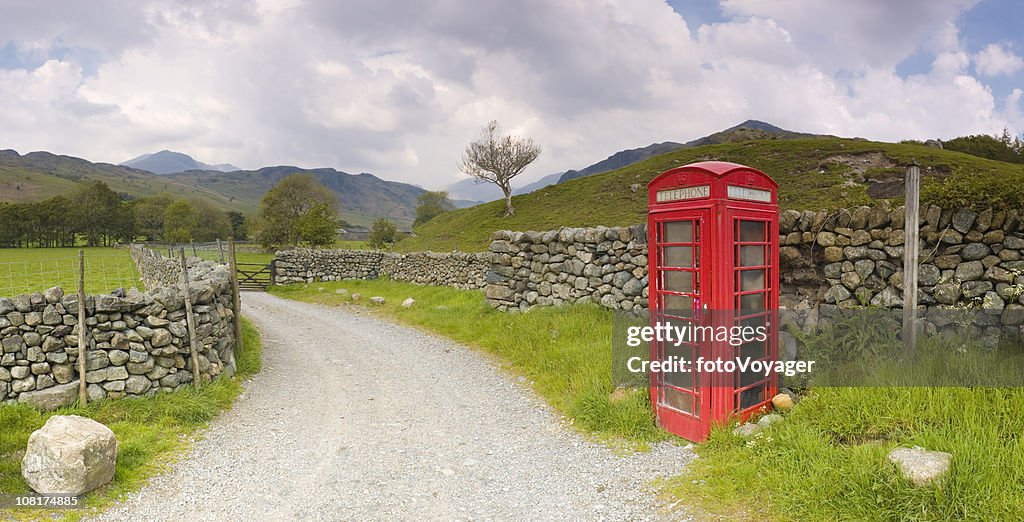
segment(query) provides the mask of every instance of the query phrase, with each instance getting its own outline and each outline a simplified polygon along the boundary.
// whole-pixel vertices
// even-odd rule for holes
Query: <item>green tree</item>
[[[261,201],[256,227],[256,238],[264,247],[271,248],[299,244],[301,236],[298,226],[299,219],[320,205],[329,214],[332,222],[336,222],[338,201],[336,194],[315,180],[312,175],[294,174],[282,179],[278,184],[265,194]]]
[[[334,211],[326,203],[321,203],[311,209],[296,220],[295,227],[301,243],[311,247],[322,247],[332,245],[337,235],[338,225]]]
[[[413,226],[417,226],[428,221],[441,214],[455,209],[455,205],[450,200],[446,191],[428,191],[417,197],[416,218]]]
[[[116,228],[121,223],[124,210],[121,198],[102,181],[91,181],[86,183],[74,192],[71,199],[74,204],[74,211],[73,215],[77,230],[85,235],[89,246],[107,245],[111,243]]]
[[[972,135],[959,137],[943,142],[943,148],[989,159],[1013,163],[1024,163],[1024,154],[1019,147],[1019,139],[1014,140],[1005,128],[1002,135],[993,136],[983,135]]]
[[[378,218],[372,223],[368,239],[368,243],[370,247],[380,249],[385,248],[394,243],[398,229],[394,223],[384,218]]]
[[[173,201],[169,196],[164,195],[154,196],[155,197],[142,198],[136,201],[132,208],[132,215],[136,232],[150,241],[156,241],[162,237],[164,226],[164,215],[167,208]]]
[[[199,222],[197,211],[189,201],[181,200],[172,202],[166,209],[164,216],[164,224],[163,237],[164,241],[175,243],[186,243],[193,239],[193,233]]]
[[[244,240],[248,239],[247,221],[245,216],[241,212],[235,211],[228,211],[228,218],[231,224],[231,236],[237,240]]]
[[[190,203],[196,209],[197,221],[192,233],[192,239],[196,241],[206,242],[213,241],[217,239],[227,239],[231,232],[232,227],[228,214],[223,210],[204,200],[194,200]]]

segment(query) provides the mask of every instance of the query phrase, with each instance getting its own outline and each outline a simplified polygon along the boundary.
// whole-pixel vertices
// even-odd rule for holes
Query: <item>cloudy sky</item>
[[[592,0],[162,0],[0,1],[0,149],[45,150],[113,163],[162,149],[180,150],[208,163],[229,162],[247,169],[280,164],[328,166],[436,188],[460,179],[456,166],[462,149],[488,120],[496,119],[513,132],[535,138],[545,149],[541,159],[521,177],[522,181],[593,163],[619,150],[667,140],[687,141],[753,118],[793,130],[893,141],[1024,130],[1024,9],[1017,0]]]

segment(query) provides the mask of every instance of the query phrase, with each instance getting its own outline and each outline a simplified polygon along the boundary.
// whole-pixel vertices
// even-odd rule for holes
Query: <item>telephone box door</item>
[[[777,302],[778,288],[773,288],[778,282],[778,247],[773,238],[777,237],[777,213],[747,209],[728,209],[725,213],[723,225],[724,231],[723,237],[732,250],[731,272],[723,296],[723,302],[731,302],[730,326],[753,329],[764,328],[768,336],[765,340],[752,339],[729,347],[733,352],[726,356],[731,359],[775,361],[777,357]],[[776,375],[765,376],[762,372],[736,371],[723,388],[724,395],[720,401],[722,417],[737,415],[742,419],[764,405],[777,391]]]
[[[655,248],[650,262],[657,268],[652,273],[660,275],[650,281],[650,307],[652,324],[660,323],[680,327],[703,321],[711,294],[709,239],[714,233],[710,209],[695,209],[675,211],[651,216],[649,224],[650,235],[649,244]],[[673,372],[651,373],[651,395],[659,425],[672,432],[692,440],[701,440],[709,432],[711,409],[711,383],[696,372]],[[707,358],[708,342],[651,342],[651,360],[693,362],[702,356]]]

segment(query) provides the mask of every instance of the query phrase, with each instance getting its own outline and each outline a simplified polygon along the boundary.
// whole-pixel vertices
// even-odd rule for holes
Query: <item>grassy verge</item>
[[[708,442],[697,447],[700,456],[687,473],[666,483],[665,494],[731,520],[1021,520],[1024,498],[1024,442],[1021,438],[1024,420],[1018,413],[1024,401],[1024,390],[1007,388],[821,388],[799,404],[784,423],[776,423],[753,440],[734,437],[727,427],[714,432]],[[953,454],[952,469],[941,486],[915,488],[902,479],[885,455],[896,446],[920,446]]]
[[[171,393],[142,398],[97,401],[84,408],[74,406],[44,413],[24,405],[0,406],[0,493],[25,493],[29,490],[21,475],[21,460],[30,434],[41,427],[51,415],[78,415],[94,419],[108,426],[117,436],[119,444],[115,476],[111,483],[85,496],[85,506],[92,508],[102,508],[144,485],[147,479],[161,470],[188,446],[190,437],[230,405],[242,390],[240,381],[260,371],[262,346],[258,331],[252,323],[243,318],[243,339],[245,350],[237,360],[237,379],[219,379],[197,390],[190,387]],[[19,518],[48,517],[55,511],[21,511],[6,513]],[[84,513],[70,510],[67,518],[74,520]]]
[[[371,295],[385,297],[386,304],[375,309],[391,318],[429,330],[498,356],[499,364],[533,381],[535,390],[583,432],[593,434],[604,440],[614,440],[634,444],[667,438],[667,434],[654,426],[647,390],[626,395],[622,400],[611,401],[611,312],[595,305],[536,309],[524,314],[499,313],[486,304],[480,292],[378,280],[373,281],[349,281],[273,287],[271,292],[282,297],[329,305],[351,303],[351,293],[361,293],[365,303]],[[415,306],[403,309],[399,304],[408,297],[416,298]],[[348,289],[348,294],[334,293],[339,288]]]

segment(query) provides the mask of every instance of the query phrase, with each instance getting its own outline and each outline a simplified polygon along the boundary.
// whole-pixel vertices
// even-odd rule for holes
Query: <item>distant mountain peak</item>
[[[155,153],[145,154],[124,162],[119,165],[148,171],[156,174],[163,175],[193,170],[211,170],[225,172],[237,171],[242,169],[228,163],[214,164],[208,164],[198,161],[186,154],[165,149]]]

